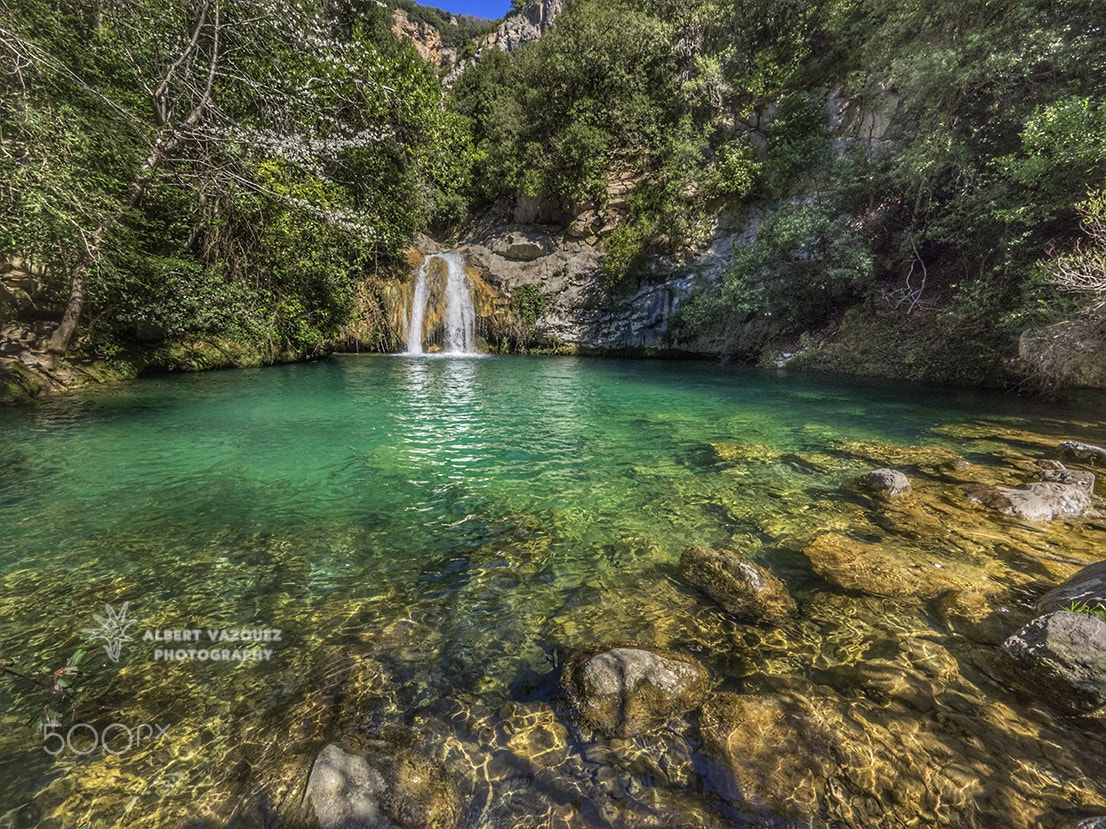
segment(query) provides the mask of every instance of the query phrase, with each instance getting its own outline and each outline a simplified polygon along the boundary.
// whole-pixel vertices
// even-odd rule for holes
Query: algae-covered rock
[[[907,555],[905,551],[887,551],[880,545],[857,541],[837,533],[826,533],[817,538],[803,550],[815,571],[828,581],[846,590],[854,590],[879,596],[933,598],[951,590],[969,590],[974,586],[968,577],[950,572],[943,563],[921,558],[917,555]]]
[[[785,584],[764,568],[741,557],[732,551],[695,547],[690,547],[681,555],[680,568],[686,578],[701,591],[739,619],[752,622],[777,622],[796,612],[796,605]]]
[[[857,479],[857,485],[868,491],[879,495],[896,496],[908,493],[912,487],[908,478],[904,473],[897,470],[886,468],[880,468],[866,474]]]
[[[593,654],[583,654],[572,660],[565,669],[565,685],[583,720],[604,733],[621,736],[646,733],[661,727],[673,718],[698,706],[707,690],[708,676],[702,665],[690,657],[670,652],[659,653],[635,647],[615,647]]]
[[[715,458],[720,462],[738,464],[760,463],[765,464],[773,463],[780,459],[781,455],[780,451],[761,444],[737,444],[722,442],[714,442],[709,445]]]

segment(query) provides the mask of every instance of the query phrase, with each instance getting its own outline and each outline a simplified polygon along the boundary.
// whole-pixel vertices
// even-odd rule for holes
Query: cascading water
[[[423,345],[427,307],[431,298],[431,264],[437,258],[446,264],[446,280],[442,289],[444,302],[442,352],[453,354],[475,354],[475,309],[461,253],[454,251],[427,256],[417,272],[406,336],[407,354],[424,354]]]

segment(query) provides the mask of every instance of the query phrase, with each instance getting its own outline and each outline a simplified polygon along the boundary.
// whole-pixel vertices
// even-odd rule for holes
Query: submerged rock
[[[795,613],[796,605],[783,582],[764,568],[728,550],[690,547],[681,555],[680,568],[686,578],[697,588],[739,619],[752,622],[777,622]]]
[[[857,479],[857,485],[873,493],[889,496],[897,496],[910,492],[911,486],[908,476],[897,470],[886,468],[879,468]]]
[[[1046,698],[1058,701],[1075,712],[1088,713],[1106,705],[1106,622],[1093,616],[1061,610],[1035,619],[1009,638],[1002,646],[1003,651],[1022,667],[1021,675],[1027,683],[1038,688]]]
[[[604,733],[621,736],[641,734],[660,728],[671,719],[698,706],[706,693],[709,677],[702,665],[690,657],[668,652],[658,653],[634,647],[615,647],[593,655],[580,655],[566,666],[565,685],[583,720]]]
[[[781,457],[781,453],[777,450],[761,444],[737,444],[722,442],[711,442],[709,446],[716,460],[721,462],[739,464],[761,463],[768,464],[776,462]]]
[[[949,572],[941,562],[930,561],[907,555],[886,551],[879,545],[856,541],[838,533],[826,533],[817,538],[803,550],[815,571],[828,581],[842,588],[885,597],[910,597],[933,598],[951,590],[969,590],[973,586],[968,579]]]
[[[1060,459],[1095,466],[1106,466],[1106,448],[1101,447],[1076,441],[1066,441],[1058,445],[1056,452]]]
[[[315,760],[308,782],[305,797],[311,804],[321,829],[415,829],[456,827],[461,809],[455,790],[436,767],[407,751],[383,745],[380,751],[367,754],[353,752],[331,743],[323,749]]]
[[[1106,561],[1101,561],[1083,568],[1066,581],[1044,595],[1037,604],[1038,613],[1044,614],[1071,608],[1073,604],[1077,605],[1086,604],[1090,606],[1101,605],[1106,611]]]
[[[936,602],[935,609],[939,617],[949,630],[977,643],[994,646],[999,646],[1019,623],[1011,621],[1007,608],[997,607],[993,601],[979,592],[967,590],[954,592],[941,597]]]
[[[707,782],[724,798],[742,810],[794,817],[809,817],[818,812],[824,788],[834,769],[832,736],[805,709],[778,698],[719,692],[711,696],[702,709],[701,733],[708,759]]]
[[[1059,517],[1077,517],[1092,506],[1092,496],[1082,485],[1069,483],[1037,482],[1014,488],[985,485],[968,487],[964,490],[969,498],[1001,513],[1035,521],[1047,521]]]

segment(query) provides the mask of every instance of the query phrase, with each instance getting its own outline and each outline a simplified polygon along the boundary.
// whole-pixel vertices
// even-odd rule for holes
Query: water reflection
[[[81,630],[103,603],[127,601],[147,619],[278,620],[293,639],[278,662],[256,671],[145,664],[98,665],[99,689],[129,717],[172,717],[175,740],[128,757],[49,761],[27,735],[37,691],[0,682],[0,814],[30,800],[55,825],[203,825],[295,823],[307,770],[321,744],[347,740],[423,756],[457,785],[463,827],[523,825],[733,826],[750,810],[763,826],[822,815],[828,824],[863,827],[923,822],[962,826],[1057,824],[1104,801],[1102,723],[1068,722],[999,682],[991,639],[1008,634],[1044,588],[1101,553],[1101,529],[1087,525],[1020,526],[958,499],[959,475],[1015,484],[1058,437],[1104,442],[1103,425],[1085,413],[1030,408],[1032,431],[1016,416],[1026,405],[987,397],[941,401],[924,390],[883,390],[787,380],[709,366],[542,360],[365,357],[263,372],[160,379],[0,420],[0,461],[9,460],[0,489],[0,652],[52,670],[81,645]],[[580,728],[561,703],[559,668],[578,649],[626,639],[697,655],[712,675],[712,706],[660,734],[618,742]],[[802,612],[778,628],[742,625],[688,585],[675,564],[687,544],[726,545],[756,559],[789,584]],[[975,597],[875,596],[815,573],[805,550],[826,533],[856,544],[860,579],[878,563],[882,588],[896,579],[920,593],[919,573],[969,580]],[[884,463],[904,466],[916,484],[913,501],[882,509],[848,489],[853,476]],[[714,722],[736,729],[747,764],[721,768],[704,758]]]

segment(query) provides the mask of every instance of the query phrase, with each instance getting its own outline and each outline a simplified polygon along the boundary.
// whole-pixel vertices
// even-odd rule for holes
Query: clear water
[[[464,826],[512,826],[548,807],[564,825],[734,825],[736,812],[702,776],[695,733],[679,737],[680,750],[647,741],[621,748],[578,730],[560,702],[559,667],[575,649],[628,640],[695,653],[711,671],[716,690],[764,691],[800,681],[832,685],[861,653],[893,653],[890,644],[921,638],[960,648],[924,603],[876,599],[837,590],[813,573],[800,550],[827,529],[871,536],[870,513],[846,485],[900,446],[961,456],[995,480],[1064,438],[1106,442],[1098,401],[1074,410],[967,392],[805,379],[691,363],[515,358],[449,359],[371,356],[260,370],[151,378],[0,413],[0,655],[25,673],[56,668],[87,639],[92,614],[126,602],[139,632],[148,628],[281,628],[284,636],[268,663],[155,663],[151,643],[128,643],[119,664],[94,651],[87,692],[113,709],[74,717],[173,724],[165,740],[119,756],[46,756],[33,726],[44,695],[18,678],[1,683],[0,813],[13,825],[222,825],[231,820],[304,820],[297,803],[313,754],[328,741],[383,737],[415,744],[461,782]],[[801,621],[780,633],[737,624],[682,581],[675,563],[687,545],[731,547],[753,555],[787,581],[803,609]],[[991,573],[1012,607],[1101,553],[1102,531],[1083,527],[1009,529],[994,517],[970,514],[977,545],[1036,545],[1061,561],[1058,571],[1029,576],[1015,564]],[[537,716],[565,745],[565,757],[552,769],[566,795],[546,802],[530,774],[496,772],[480,759],[502,749],[481,727]],[[997,694],[1011,724],[965,739],[965,747],[992,740],[1018,768],[1039,749],[1011,749],[1011,733],[1065,736],[1068,725],[965,667],[962,696],[989,713]],[[995,795],[1025,826],[1058,803],[1102,796],[1093,770],[1066,756],[1054,770],[1038,758],[1040,794]],[[679,750],[685,775],[658,776],[655,757]],[[918,461],[909,471],[938,487],[940,473]],[[1008,774],[1007,760],[990,759],[976,774]],[[1102,740],[1101,729],[1080,727],[1081,740]],[[855,676],[834,690],[847,698]]]

